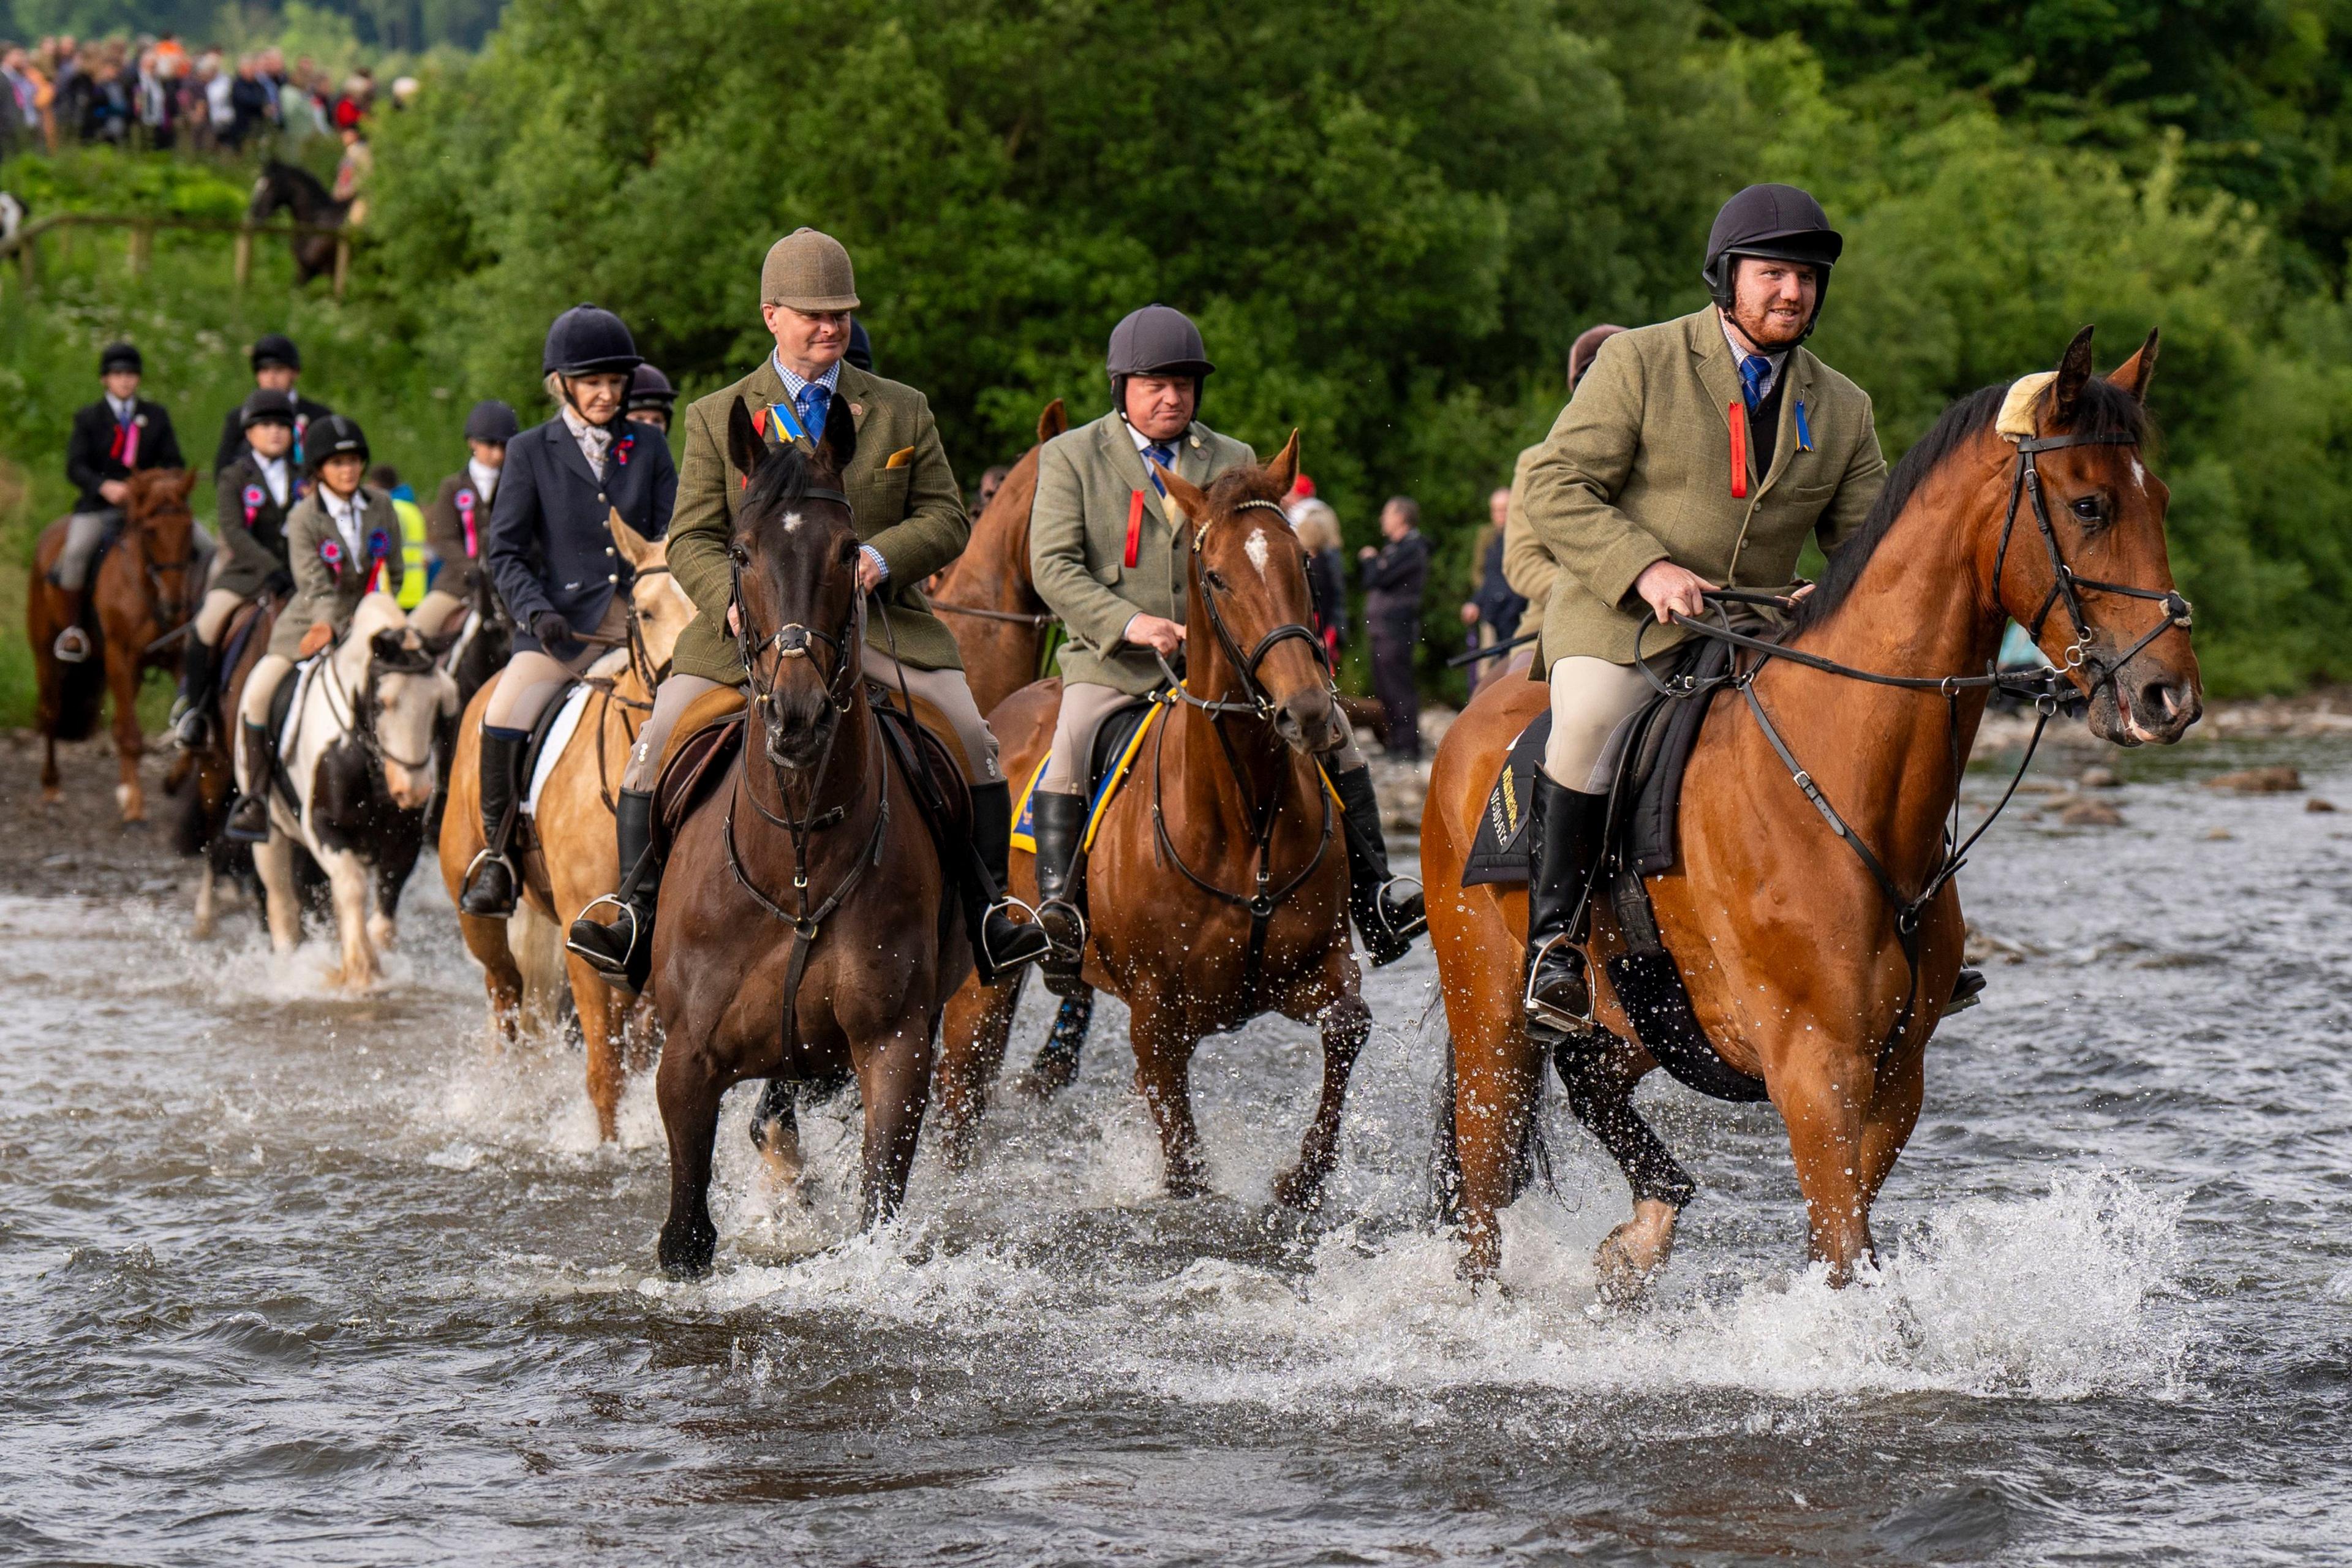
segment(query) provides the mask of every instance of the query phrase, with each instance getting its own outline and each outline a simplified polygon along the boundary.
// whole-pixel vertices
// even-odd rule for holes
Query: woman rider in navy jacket
[[[512,438],[493,504],[486,555],[496,588],[517,628],[512,653],[486,707],[480,745],[480,795],[486,846],[468,870],[459,905],[467,915],[502,917],[514,910],[519,879],[507,852],[520,790],[520,765],[535,722],[551,700],[606,650],[579,635],[617,639],[625,634],[631,570],[614,543],[608,519],[614,512],[647,540],[665,535],[675,501],[677,473],[660,432],[621,416],[631,374],[641,362],[627,327],[612,312],[583,303],[558,316],[546,339],[542,367],[557,416]]]

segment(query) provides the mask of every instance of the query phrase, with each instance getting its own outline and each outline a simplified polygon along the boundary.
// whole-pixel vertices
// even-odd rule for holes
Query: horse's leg
[[[62,804],[61,778],[56,757],[57,743],[54,716],[45,716],[43,723],[44,760],[40,779],[43,804],[52,805]]]
[[[966,1170],[974,1152],[976,1131],[989,1099],[990,1086],[1000,1069],[1021,991],[1020,982],[989,988],[969,979],[950,999],[945,1012],[937,1090],[942,1151],[951,1169]]]
[[[1796,1043],[1778,1053],[1764,1052],[1765,1062],[1780,1064],[1779,1072],[1767,1071],[1771,1096],[1787,1126],[1799,1184],[1808,1208],[1810,1259],[1827,1263],[1830,1283],[1841,1287],[1851,1282],[1857,1267],[1874,1257],[1864,1181],[1863,1098],[1874,1077],[1865,1053],[1818,1044],[1822,1033],[1816,1028],[1806,1042]]]
[[[1572,1112],[1616,1162],[1633,1191],[1633,1217],[1614,1228],[1596,1251],[1595,1263],[1602,1300],[1619,1305],[1636,1302],[1669,1260],[1679,1212],[1696,1193],[1696,1184],[1633,1104],[1633,1089],[1654,1064],[1611,1031],[1595,1030],[1560,1039],[1553,1054]]]
[[[274,826],[268,838],[253,847],[253,860],[263,887],[265,912],[273,951],[280,954],[292,952],[300,940],[300,892],[294,874],[294,844]]]
[[[1038,1047],[1030,1068],[1016,1077],[1012,1086],[1014,1092],[1037,1100],[1048,1100],[1075,1080],[1078,1073],[1082,1048],[1090,1030],[1095,1004],[1095,993],[1089,989],[1078,996],[1061,998],[1045,1040]]]
[[[1208,1191],[1198,1131],[1189,1097],[1189,1067],[1198,1041],[1168,1017],[1177,1011],[1153,998],[1139,996],[1131,1004],[1130,1035],[1136,1057],[1136,1084],[1154,1119],[1162,1146],[1165,1188],[1171,1196],[1188,1199]]]
[[[362,990],[373,984],[380,977],[368,929],[371,892],[371,870],[357,856],[347,851],[331,851],[320,858],[329,880],[341,957],[340,966],[330,982],[350,990]]]
[[[1275,1179],[1273,1193],[1277,1201],[1289,1207],[1309,1211],[1319,1206],[1323,1185],[1336,1163],[1346,1095],[1352,1071],[1370,1032],[1371,1020],[1369,1007],[1357,994],[1344,994],[1323,1010],[1319,1021],[1324,1054],[1324,1070],[1320,1100],[1314,1118],[1304,1136],[1297,1163]]]
[[[797,1184],[804,1168],[797,1119],[795,1081],[780,1077],[767,1079],[751,1121],[750,1135],[755,1150],[759,1152],[771,1179],[780,1190],[790,1190]]]
[[[612,990],[583,958],[566,952],[565,967],[583,1034],[586,1064],[586,1090],[596,1117],[600,1142],[614,1142],[617,1137],[617,1112],[624,1083],[618,1025]]]
[[[110,639],[105,649],[108,682],[113,704],[112,728],[118,756],[119,783],[115,791],[123,823],[142,822],[145,818],[145,801],[139,773],[143,742],[136,709],[141,674],[141,647],[125,647]]]
[[[518,1037],[523,997],[523,978],[508,940],[508,923],[505,919],[469,916],[460,912],[457,918],[462,940],[469,953],[482,965],[491,1022],[499,1040],[510,1044]]]
[[[865,1125],[861,1173],[862,1221],[869,1228],[891,1217],[902,1203],[930,1089],[932,1044],[940,1026],[939,1015],[917,1015],[902,1018],[899,1029],[855,1051],[864,1107]]]
[[[215,870],[209,853],[203,856],[200,869],[193,934],[198,940],[207,940],[214,932],[216,916]]]
[[[656,1074],[656,1093],[669,1149],[672,1204],[658,1241],[658,1260],[665,1273],[675,1279],[700,1278],[709,1273],[718,1237],[707,1205],[715,1136],[724,1087],[706,1044],[698,1041],[688,1047],[673,1039],[665,1051]]]
[[[1860,1174],[1865,1205],[1872,1206],[1916,1125],[1924,1095],[1924,1041],[1920,1047],[1902,1051],[1876,1076],[1874,1094],[1864,1116]]]
[[[1528,1143],[1528,1130],[1539,1092],[1540,1055],[1525,1025],[1516,989],[1447,996],[1447,1014],[1454,1042],[1454,1135],[1460,1173],[1459,1206],[1466,1251],[1457,1272],[1471,1280],[1492,1279],[1500,1271],[1501,1238],[1497,1215],[1518,1195]]]
[[[367,928],[372,940],[380,951],[391,951],[396,941],[396,912],[404,889],[422,848],[422,835],[404,820],[387,837],[373,872],[373,907]]]

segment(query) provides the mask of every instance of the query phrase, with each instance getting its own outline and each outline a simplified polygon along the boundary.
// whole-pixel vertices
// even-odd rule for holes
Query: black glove
[[[572,639],[571,627],[563,616],[551,609],[533,616],[530,625],[531,633],[544,647]]]

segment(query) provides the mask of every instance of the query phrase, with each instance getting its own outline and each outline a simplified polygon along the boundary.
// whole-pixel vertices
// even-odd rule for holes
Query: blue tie
[[[803,427],[812,442],[822,440],[830,398],[828,389],[821,384],[812,383],[804,385],[798,400]]]
[[[1743,396],[1748,410],[1752,414],[1763,399],[1765,381],[1770,371],[1770,361],[1760,353],[1743,356],[1739,367],[1743,384]]]
[[[1163,468],[1172,473],[1175,464],[1175,455],[1173,449],[1160,443],[1151,443],[1144,448],[1145,455]],[[1151,476],[1155,489],[1165,494],[1165,486],[1156,473]]]

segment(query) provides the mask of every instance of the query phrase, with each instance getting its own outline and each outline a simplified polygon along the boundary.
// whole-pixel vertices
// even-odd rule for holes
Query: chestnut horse
[[[1647,882],[1659,929],[1722,1065],[1761,1080],[1785,1121],[1809,1219],[1809,1254],[1841,1285],[1874,1257],[1869,1211],[1912,1130],[1922,1102],[1925,1050],[1961,963],[1965,931],[1945,835],[2005,623],[2019,620],[2088,701],[2091,729],[2121,744],[2176,742],[2201,711],[2186,605],[2174,592],[2164,532],[2167,490],[2143,466],[2144,394],[2156,357],[2156,335],[2106,380],[2093,377],[2088,328],[2070,344],[2056,375],[2020,384],[2011,417],[2000,386],[1957,403],[1901,460],[1859,532],[1837,550],[1774,657],[1742,652],[1746,690],[1725,693],[1706,718],[1684,777],[1677,864]],[[1526,895],[1522,886],[1460,885],[1465,858],[1507,749],[1548,698],[1539,681],[1487,683],[1446,735],[1435,760],[1422,837],[1431,925],[1453,1043],[1451,1131],[1469,1278],[1493,1277],[1501,1260],[1496,1218],[1521,1182],[1542,1059],[1522,1010]],[[1610,901],[1596,898],[1588,954],[1600,1027],[1554,1045],[1573,1111],[1616,1159],[1634,1190],[1634,1215],[1602,1243],[1596,1264],[1608,1299],[1636,1300],[1668,1259],[1679,1209],[1695,1189],[1630,1101],[1634,1084],[1658,1064],[1636,1041],[1601,963],[1625,948]],[[1832,821],[1873,852],[1906,906],[1902,913]],[[1757,716],[1760,710],[1795,760],[1787,763]],[[1905,952],[1905,919],[1916,929],[1916,973]],[[1914,684],[1853,678],[1806,659]]]
[[[56,660],[52,645],[64,626],[62,596],[47,579],[65,542],[68,520],[57,520],[38,538],[27,592],[27,629],[36,664],[38,693],[37,723],[46,741],[41,784],[46,805],[61,799],[56,742],[85,739],[95,727],[101,691],[111,696],[120,780],[115,793],[123,823],[144,821],[145,799],[138,771],[143,745],[137,712],[138,690],[146,669],[179,668],[181,657],[173,633],[184,634],[202,597],[204,565],[186,499],[198,478],[195,470],[157,469],[131,476],[121,533],[93,566],[87,602],[97,621],[92,658],[72,665]]]
[[[932,1052],[944,1005],[972,965],[971,951],[913,781],[893,762],[862,674],[866,601],[856,585],[860,543],[840,476],[855,456],[855,422],[832,418],[812,455],[794,446],[770,450],[740,400],[730,413],[729,454],[746,481],[730,542],[740,649],[751,691],[740,752],[676,831],[659,890],[651,986],[665,1034],[656,1088],[671,1154],[671,1208],[659,1239],[659,1263],[673,1277],[708,1273],[717,1242],[707,1203],[716,1125],[725,1089],[751,1077],[807,1082],[854,1070],[863,1097],[862,1212],[869,1226],[891,1215],[902,1201],[929,1091]]]
[[[1049,631],[1056,620],[1034,591],[1029,559],[1030,519],[1036,489],[1039,448],[1068,428],[1063,401],[1057,397],[1040,413],[1036,442],[1017,462],[975,521],[964,552],[938,575],[929,606],[947,623],[955,639],[975,702],[983,713],[1039,677]]]
[[[586,710],[549,772],[527,829],[514,833],[525,905],[560,931],[593,899],[611,892],[620,879],[614,823],[614,795],[631,747],[651,708],[653,691],[695,609],[667,568],[667,542],[646,540],[615,515],[609,521],[615,543],[634,573],[628,642],[591,667]],[[625,1074],[622,1046],[635,1004],[574,953],[562,956],[585,1047],[587,1091],[603,1141],[614,1140]],[[460,721],[438,837],[439,864],[454,905],[484,840],[478,799],[481,716],[497,687],[495,678],[477,689]],[[492,1025],[505,1041],[516,1038],[525,996],[525,978],[508,919],[468,916],[457,913],[464,943],[482,967]],[[477,637],[496,631],[482,622]]]
[[[1370,1026],[1347,923],[1349,869],[1332,800],[1314,760],[1344,734],[1321,645],[1313,632],[1304,556],[1278,504],[1297,474],[1297,435],[1272,465],[1228,472],[1203,491],[1173,474],[1160,475],[1194,529],[1188,572],[1188,671],[1135,760],[1131,778],[1107,806],[1087,855],[1090,928],[1082,972],[1087,983],[1128,1003],[1139,1086],[1158,1125],[1169,1192],[1191,1197],[1206,1186],[1189,1091],[1189,1065],[1201,1039],[1271,1011],[1319,1026],[1325,1057],[1320,1101],[1295,1165],[1275,1182],[1275,1196],[1290,1206],[1314,1207],[1335,1160],[1347,1086]],[[950,1158],[964,1159],[990,1084],[1001,1064],[1017,992],[971,982],[952,1003],[941,1060],[941,1114]],[[1061,684],[1048,679],[1019,692],[991,715],[1013,778],[1028,779],[1051,742]],[[1020,895],[1034,901],[1034,856],[1017,854],[1011,871]]]

